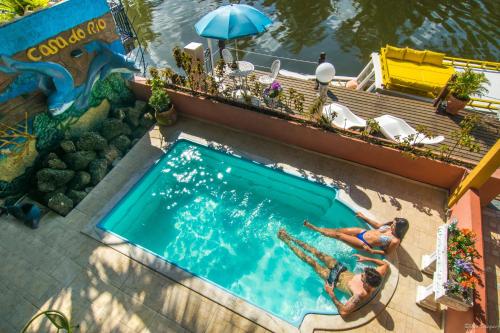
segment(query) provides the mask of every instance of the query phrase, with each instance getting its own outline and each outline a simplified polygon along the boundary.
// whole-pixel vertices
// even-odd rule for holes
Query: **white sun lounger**
[[[407,138],[412,135],[416,137],[411,140],[413,144],[437,144],[445,140],[444,136],[438,136],[430,138],[427,137],[423,134],[418,132],[413,128],[404,120],[390,115],[384,115],[373,119],[377,121],[384,136],[396,142],[403,142],[405,138]]]
[[[333,103],[323,107],[323,114],[331,120],[332,125],[344,129],[349,129],[355,127],[359,127],[363,128],[366,127],[366,121],[353,113],[345,106],[337,103]],[[333,113],[337,113],[335,117],[333,117]]]

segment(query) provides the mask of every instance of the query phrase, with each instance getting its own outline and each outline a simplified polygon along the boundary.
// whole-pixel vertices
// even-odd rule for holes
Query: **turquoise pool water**
[[[356,262],[352,255],[357,252],[341,242],[324,237],[303,227],[304,218],[323,226],[336,227],[363,226],[362,222],[356,218],[352,210],[336,199],[337,190],[260,164],[180,139],[163,157],[128,193],[100,223],[99,227],[117,235],[192,273],[213,283],[257,306],[297,326],[307,312],[336,314],[337,310],[324,290],[324,284],[312,269],[295,256],[276,236],[279,228],[286,228],[290,233],[328,253],[344,263],[352,270],[359,271],[364,266]],[[346,295],[338,293],[342,301]]]

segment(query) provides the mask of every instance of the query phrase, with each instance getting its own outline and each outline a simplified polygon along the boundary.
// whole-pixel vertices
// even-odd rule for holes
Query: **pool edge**
[[[398,281],[397,255],[392,265],[390,273],[381,292],[371,301],[356,313],[359,315],[368,308],[367,313],[360,318],[350,320],[350,318],[344,319],[338,315],[310,312],[303,315],[301,323],[298,328],[289,322],[270,313],[233,294],[229,291],[168,262],[149,252],[97,226],[100,222],[113,208],[157,162],[172,145],[181,140],[190,142],[211,148],[207,140],[178,131],[174,133],[171,141],[161,141],[159,148],[161,152],[149,159],[135,170],[118,192],[113,192],[108,201],[93,217],[90,222],[81,232],[91,237],[176,282],[200,294],[261,326],[274,332],[311,332],[319,328],[329,330],[343,330],[358,327],[374,319],[379,312],[383,310],[394,294]],[[351,209],[355,211],[361,208],[352,201],[347,200],[348,196],[346,192],[336,186],[320,183],[310,176],[315,174],[308,172],[306,177],[291,167],[287,166],[278,170],[288,174],[326,186],[337,188],[337,199]],[[221,144],[227,153],[266,165],[277,164],[261,157],[243,152]],[[112,171],[106,176],[104,184],[113,182],[107,177],[113,177]],[[117,165],[118,169],[122,163],[126,163],[126,157]],[[149,132],[141,140],[147,139]]]

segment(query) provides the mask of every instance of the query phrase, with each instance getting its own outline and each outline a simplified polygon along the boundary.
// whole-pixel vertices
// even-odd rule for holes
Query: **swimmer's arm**
[[[390,267],[386,261],[368,257],[357,254],[355,256],[357,257],[359,262],[361,262],[366,261],[375,263],[378,267],[375,269],[384,277]]]
[[[400,244],[399,240],[395,239],[394,238],[386,249],[385,247],[384,254],[386,254],[386,255],[391,253],[395,251],[399,245]]]
[[[386,253],[385,251],[381,250],[374,249],[371,247],[365,244],[364,243],[363,248],[364,250],[369,253],[381,255],[385,255]]]
[[[367,223],[374,228],[378,228],[386,223],[380,223],[371,219],[367,217],[362,213],[357,211],[356,216],[362,219]]]
[[[333,287],[327,284],[326,282],[325,287],[326,291],[327,291],[338,310],[340,315],[344,316],[354,311],[358,305],[360,300],[359,296],[354,296],[354,295],[344,304],[339,301],[334,293],[333,288]]]

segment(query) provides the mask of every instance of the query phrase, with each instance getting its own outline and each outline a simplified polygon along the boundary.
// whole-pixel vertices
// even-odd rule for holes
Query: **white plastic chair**
[[[413,145],[418,144],[437,144],[445,140],[444,136],[437,136],[430,138],[412,128],[407,122],[402,119],[389,115],[385,115],[373,119],[379,123],[382,134],[386,137],[396,142],[402,142],[410,136],[413,136],[411,142]]]
[[[234,59],[232,55],[229,50],[225,49],[223,49],[222,52],[222,56],[224,61],[226,65],[226,66],[230,68],[234,61]]]
[[[344,129],[349,129],[355,127],[363,128],[366,127],[366,121],[362,118],[356,115],[350,111],[350,109],[343,105],[336,103],[332,103],[323,107],[323,113],[327,118],[331,120],[332,125]]]
[[[271,71],[270,75],[266,75],[260,76],[258,80],[262,84],[267,85],[271,85],[276,79],[278,75],[280,68],[280,60],[274,60],[271,66]]]

